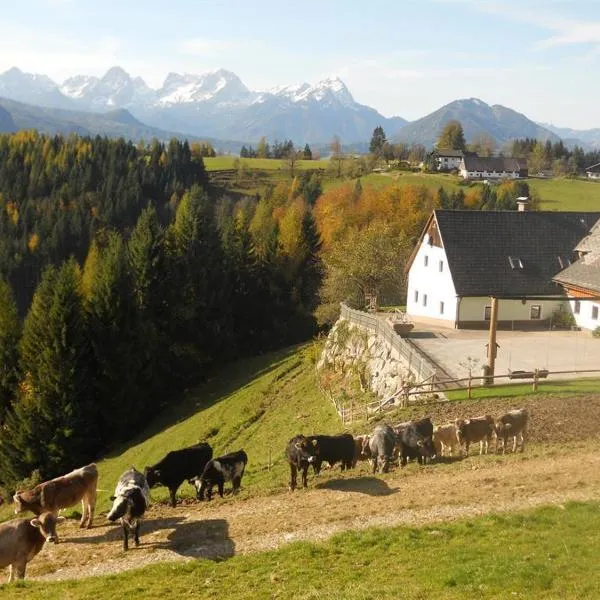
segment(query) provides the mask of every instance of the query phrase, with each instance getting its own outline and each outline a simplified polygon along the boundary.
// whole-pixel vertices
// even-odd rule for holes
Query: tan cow
[[[483,454],[484,446],[487,455],[489,446],[495,433],[495,425],[494,420],[490,415],[486,415],[469,419],[456,421],[456,425],[458,432],[458,438],[461,445],[465,444],[465,453],[468,457],[470,443],[480,443],[480,455]]]
[[[58,543],[58,536],[56,532],[56,525],[65,519],[50,512],[45,512],[33,519],[16,519],[0,524],[0,568],[10,567],[8,582],[24,578],[27,564],[39,553],[45,542]]]
[[[527,409],[523,408],[510,411],[498,419],[495,428],[497,437],[496,444],[496,452],[498,452],[501,444],[503,454],[505,452],[509,437],[513,437],[513,453],[516,452],[517,444],[519,436],[521,441],[520,448],[521,453],[524,449],[529,419],[529,414]]]
[[[91,527],[95,509],[98,472],[95,464],[91,464],[75,470],[65,475],[40,484],[31,490],[17,492],[13,497],[15,504],[15,513],[23,512],[28,510],[37,515],[47,511],[57,513],[59,509],[69,507],[80,501],[82,505],[82,516],[80,527]]]
[[[444,456],[448,449],[450,450],[450,455],[454,455],[455,449],[460,449],[460,442],[458,436],[458,431],[456,423],[447,423],[447,424],[436,426],[433,431],[433,442],[437,456]]]
[[[356,467],[357,461],[363,461],[367,460],[371,457],[369,445],[369,435],[360,435],[354,437],[354,455],[352,467]]]

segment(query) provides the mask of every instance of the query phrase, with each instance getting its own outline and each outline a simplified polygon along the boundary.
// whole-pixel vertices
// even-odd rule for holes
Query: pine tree
[[[4,417],[16,396],[19,375],[18,364],[18,344],[21,332],[21,328],[15,301],[9,284],[0,279],[0,425],[4,421]]]
[[[313,156],[312,151],[308,143],[306,143],[303,152],[303,156],[304,160],[312,160]]]
[[[369,152],[378,158],[382,157],[387,140],[383,127],[379,126],[374,129],[370,143]]]
[[[456,120],[451,120],[446,124],[441,132],[436,145],[438,149],[444,149],[465,150],[466,145],[463,128],[460,122]]]

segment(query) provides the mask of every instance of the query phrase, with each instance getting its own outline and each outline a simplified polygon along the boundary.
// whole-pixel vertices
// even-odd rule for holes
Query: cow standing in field
[[[297,486],[297,475],[299,471],[301,474],[303,487],[307,488],[307,474],[309,466],[308,458],[302,450],[302,444],[306,441],[306,437],[302,435],[297,435],[289,441],[286,447],[286,458],[290,467],[290,477],[289,490],[294,491]]]
[[[52,512],[44,512],[34,519],[16,519],[0,524],[0,568],[10,567],[8,582],[24,578],[27,564],[40,552],[45,542],[58,543],[59,539],[56,530],[56,525],[64,520],[64,517],[58,517]]]
[[[400,462],[402,467],[406,466],[408,459],[417,459],[419,464],[423,464],[427,459],[432,457],[435,452],[431,438],[425,438],[419,431],[415,423],[410,423],[400,431],[399,441],[400,453]]]
[[[377,425],[374,430],[367,440],[363,443],[368,446],[372,462],[372,472],[376,473],[379,467],[383,473],[388,472],[390,462],[392,459],[397,440],[394,430],[388,425]]]
[[[496,422],[495,429],[497,437],[496,444],[496,452],[498,452],[501,439],[502,441],[502,453],[504,453],[510,436],[513,438],[513,453],[516,452],[518,438],[521,438],[520,452],[524,451],[525,442],[529,420],[529,416],[528,409],[514,409],[504,415]]]
[[[135,546],[139,546],[139,531],[142,517],[150,503],[148,484],[144,475],[133,467],[121,476],[115,490],[115,494],[111,498],[113,505],[107,517],[112,522],[120,519],[123,531],[123,548],[127,552],[129,536],[133,534]]]
[[[216,484],[218,487],[218,493],[223,499],[224,483],[231,480],[233,488],[232,493],[234,494],[239,490],[246,465],[248,461],[248,456],[244,450],[239,450],[211,460],[207,464],[200,478],[196,478],[194,483],[197,491],[197,500],[204,500],[205,491],[209,502],[212,498],[212,489]]]
[[[160,485],[164,485],[169,489],[171,506],[176,507],[176,493],[181,484],[186,480],[192,484],[194,479],[201,476],[207,463],[212,459],[213,453],[211,446],[203,441],[193,446],[169,452],[162,460],[154,465],[145,468],[144,475],[150,488]]]
[[[448,449],[450,450],[450,454],[454,456],[455,449],[460,449],[460,442],[458,436],[458,430],[455,423],[447,423],[447,424],[435,427],[433,433],[433,442],[437,456],[444,456]]]
[[[435,448],[433,444],[433,434],[434,428],[432,423],[430,417],[425,417],[415,422],[415,427],[418,434],[422,437],[424,450],[421,453],[422,459],[425,464],[435,455]]]
[[[354,456],[352,466],[355,467],[358,462],[361,461],[367,460],[371,458],[371,454],[368,442],[370,436],[366,435],[360,435],[354,437]]]
[[[456,423],[460,444],[465,446],[465,453],[468,457],[470,443],[480,443],[480,455],[483,454],[484,446],[486,455],[495,431],[495,426],[494,419],[489,415],[463,420],[457,420]]]
[[[337,462],[341,462],[341,471],[352,468],[354,460],[354,439],[352,435],[348,434],[342,434],[333,436],[323,435],[308,436],[300,444],[300,449],[304,454],[308,463],[313,464],[316,474],[320,473],[321,466],[323,461],[327,461],[333,467]]]
[[[82,506],[82,515],[80,527],[91,528],[95,509],[98,472],[96,464],[91,464],[75,470],[65,475],[40,484],[28,491],[18,491],[13,497],[15,504],[15,513],[29,510],[38,516],[44,512],[52,512],[56,514],[59,509],[70,507],[81,500]]]

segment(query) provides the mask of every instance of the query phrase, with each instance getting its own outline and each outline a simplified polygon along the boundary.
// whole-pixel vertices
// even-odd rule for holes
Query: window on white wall
[[[578,300],[575,300],[574,303],[573,308],[573,312],[576,314],[580,314],[581,304],[582,303]]]
[[[424,266],[427,267],[428,265],[428,255],[424,255]]]
[[[491,306],[489,305],[484,307],[484,320],[489,321],[491,320]]]
[[[415,303],[417,303],[419,299],[419,294],[418,290],[415,290],[414,295],[414,299]]]
[[[423,306],[426,307],[427,305],[427,298],[428,300],[427,294],[424,294],[423,297]]]
[[[530,310],[530,318],[533,320],[537,320],[541,318],[541,305],[531,305]]]
[[[597,320],[598,318],[598,313],[599,311],[598,306],[594,305],[593,307],[592,305],[592,317],[590,317],[594,320]]]
[[[443,315],[444,313],[444,303],[442,300],[440,303],[440,314]]]
[[[443,272],[444,263],[441,259],[439,262],[439,272]]]

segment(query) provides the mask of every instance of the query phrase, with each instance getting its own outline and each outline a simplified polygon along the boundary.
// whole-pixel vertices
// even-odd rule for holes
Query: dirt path
[[[416,465],[382,476],[372,477],[364,468],[343,478],[332,472],[309,482],[310,489],[267,497],[241,497],[214,501],[210,505],[187,504],[174,509],[161,505],[152,507],[142,528],[142,545],[123,554],[120,527],[100,525],[89,531],[80,531],[73,522],[61,527],[62,542],[57,546],[47,546],[31,564],[27,574],[30,578],[50,580],[76,578],[118,572],[161,561],[177,561],[201,558],[229,557],[235,554],[269,550],[295,540],[323,540],[338,532],[375,526],[418,525],[569,501],[600,499],[600,442],[593,440],[572,445],[529,450],[524,454],[488,457],[472,457],[453,464],[438,464],[422,468]],[[102,523],[102,517],[97,517],[96,523]]]

